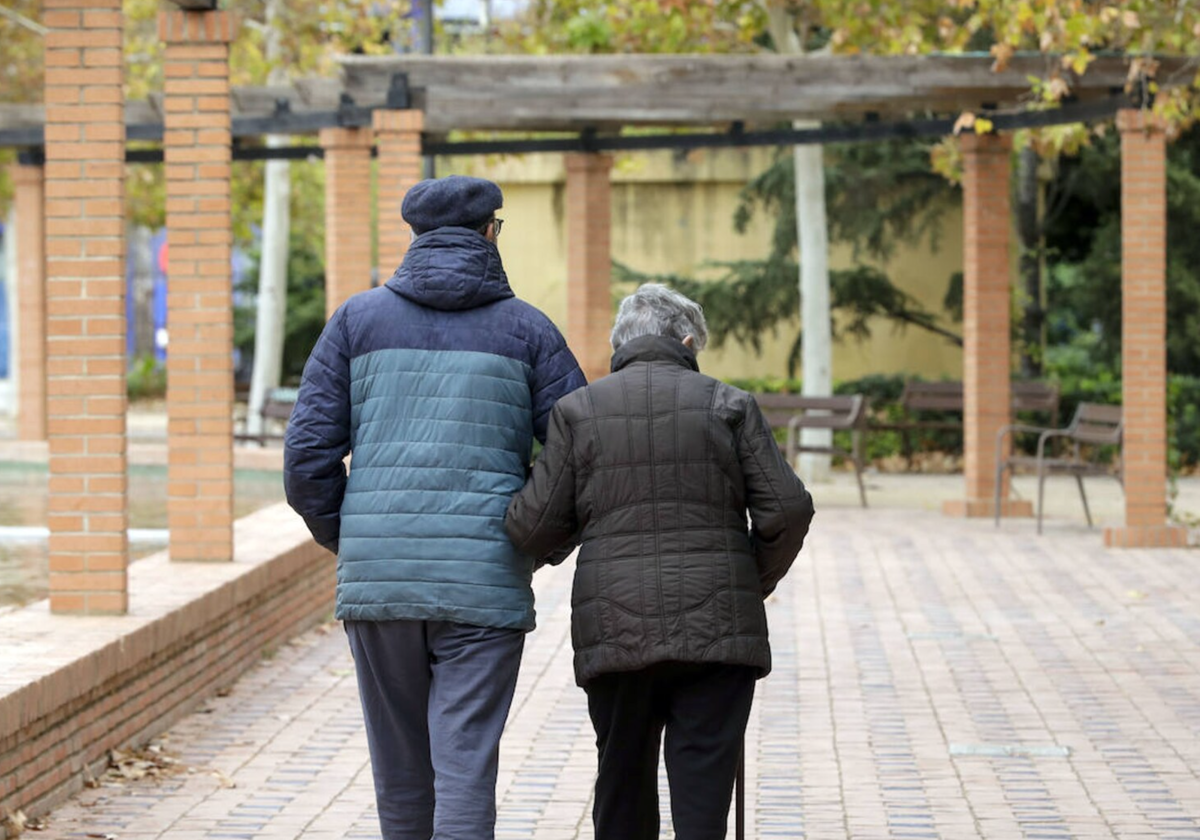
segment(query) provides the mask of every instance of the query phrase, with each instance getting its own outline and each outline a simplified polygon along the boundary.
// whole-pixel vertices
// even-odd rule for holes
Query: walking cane
[[[740,753],[735,785],[735,840],[745,840],[745,745],[743,740]]]

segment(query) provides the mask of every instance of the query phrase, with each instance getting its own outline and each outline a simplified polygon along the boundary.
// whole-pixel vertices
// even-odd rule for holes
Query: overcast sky
[[[480,19],[484,6],[484,0],[444,0],[439,5],[437,11],[439,18],[462,19]],[[491,0],[490,4],[493,17],[497,18],[510,17],[518,13],[528,5],[529,0]]]

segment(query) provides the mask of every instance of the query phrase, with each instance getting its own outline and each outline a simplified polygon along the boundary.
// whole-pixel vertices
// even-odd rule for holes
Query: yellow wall
[[[704,262],[760,258],[766,255],[774,222],[758,214],[744,235],[733,231],[732,218],[741,188],[768,165],[772,152],[764,149],[696,150],[685,155],[667,151],[619,155],[612,176],[612,258],[643,272],[693,274]],[[565,172],[560,154],[533,154],[486,158],[443,158],[438,160],[438,174],[472,174],[497,180],[504,192],[504,230],[499,245],[514,292],[547,313],[560,327],[566,320]],[[884,320],[872,324],[872,338],[862,343],[849,337],[834,347],[834,380],[852,379],[871,373],[917,373],[930,377],[961,377],[961,350],[942,339],[915,328],[900,331]],[[946,213],[937,252],[926,246],[899,250],[887,269],[894,282],[938,314],[950,274],[962,268],[961,211],[956,207]],[[731,341],[723,349],[705,351],[700,360],[703,371],[719,377],[785,376],[788,351],[799,321],[794,318],[774,339],[766,337],[761,357]],[[835,247],[830,254],[832,268],[852,265],[849,248]],[[946,326],[958,333],[959,326],[947,322]]]

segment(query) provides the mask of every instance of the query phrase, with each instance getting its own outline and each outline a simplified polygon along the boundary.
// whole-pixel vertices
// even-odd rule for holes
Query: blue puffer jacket
[[[444,620],[489,627],[528,629],[533,628],[532,559],[513,550],[503,523],[509,500],[525,481],[534,436],[544,441],[549,412],[558,399],[586,383],[561,334],[543,313],[513,296],[495,245],[471,229],[443,228],[418,236],[395,274],[384,286],[353,296],[331,317],[308,360],[285,440],[285,488],[289,504],[302,515],[317,542],[338,554],[336,616],[348,620]],[[348,477],[343,460],[353,452]]]

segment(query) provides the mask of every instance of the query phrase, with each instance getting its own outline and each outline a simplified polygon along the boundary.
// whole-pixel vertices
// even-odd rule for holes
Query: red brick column
[[[611,348],[609,337],[613,323],[611,291],[611,196],[610,173],[613,161],[611,156],[588,153],[566,154],[567,192],[568,294],[566,338],[589,382],[608,374],[610,368]]]
[[[966,483],[966,498],[945,503],[944,512],[953,516],[981,517],[994,515],[994,492],[997,432],[1011,419],[1010,276],[1010,160],[1012,144],[1010,136],[965,134],[961,139],[963,156],[964,260],[964,468]],[[1003,515],[1030,515],[1032,511],[1029,501],[1004,501]],[[1002,499],[1008,499],[1008,485],[1002,489]]]
[[[230,561],[233,555],[233,472],[232,439],[233,392],[230,197],[231,138],[228,54],[236,23],[229,12],[163,11],[159,18],[159,37],[165,42],[164,143],[168,240],[168,515],[170,557],[178,561]]]
[[[42,166],[14,165],[10,170],[14,188],[14,201],[17,230],[18,277],[12,281],[18,283],[17,344],[16,358],[18,363],[17,428],[18,438],[22,440],[46,440],[46,300],[44,198],[44,172]],[[61,251],[64,244],[60,242],[56,247]]]
[[[51,611],[60,613],[119,614],[127,610],[126,370],[125,343],[124,138],[121,0],[48,0],[42,19],[49,30],[45,37],[46,166],[45,173],[47,429],[50,449],[48,518]]]
[[[371,129],[328,128],[321,131],[319,137],[324,153],[325,177],[325,286],[327,319],[351,295],[369,288],[371,280],[371,150],[373,139]]]
[[[1166,148],[1162,124],[1154,117],[1142,111],[1129,109],[1118,112],[1117,125],[1122,137],[1122,367],[1124,432],[1123,457],[1126,516],[1125,527],[1105,529],[1105,545],[1121,547],[1176,547],[1186,545],[1186,529],[1166,523],[1167,450],[1166,379]]]
[[[385,282],[402,262],[410,241],[410,228],[401,216],[401,205],[406,192],[423,178],[423,159],[421,153],[421,133],[424,125],[423,114],[420,110],[376,110],[373,114],[373,124],[378,161],[378,235],[379,283]]]

